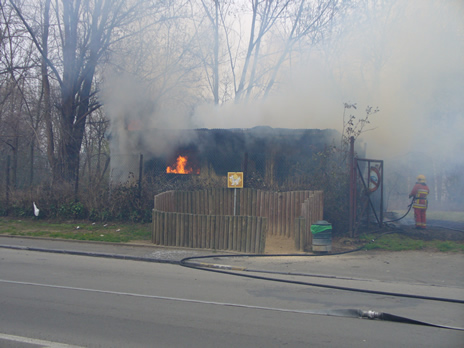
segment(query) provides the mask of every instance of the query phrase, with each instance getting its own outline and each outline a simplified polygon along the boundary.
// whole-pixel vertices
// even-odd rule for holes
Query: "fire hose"
[[[408,206],[407,212],[402,216],[399,218],[387,221],[384,221],[385,224],[398,221],[406,217],[409,213],[413,205],[415,198],[416,197],[413,197],[410,204]],[[464,233],[464,230],[448,227],[436,225],[430,225],[432,226],[450,230],[458,232]]]
[[[411,209],[415,199],[415,197],[413,197],[410,204],[408,205],[408,209],[406,213],[404,215],[397,219],[386,221],[383,223],[387,223],[394,222],[398,221],[402,219],[408,215]]]
[[[194,262],[190,262],[191,260],[198,259],[226,257],[254,257],[287,256],[304,256],[300,254],[276,254],[268,255],[243,254],[239,255],[216,255],[191,257],[185,258],[180,261],[181,266],[207,271],[248,278],[286,283],[348,291],[391,296],[400,297],[464,304],[464,300],[415,295],[409,294],[353,288],[323,284],[314,283],[253,275],[235,272],[233,271],[252,272],[292,275],[302,275],[300,274],[253,270],[241,267],[237,267]],[[359,309],[333,309],[329,310],[308,310],[300,311],[308,314],[312,314],[332,316],[378,320],[418,325],[453,330],[464,331],[464,328],[444,325],[431,323],[383,312],[379,312],[371,310],[366,311]],[[361,248],[350,251],[332,254],[330,255],[339,255],[360,250]],[[322,255],[306,255],[309,256],[324,256]]]
[[[259,255],[255,254],[225,255],[217,255],[190,257],[185,258],[179,261],[169,260],[163,260],[144,257],[113,254],[99,253],[68,250],[59,250],[7,245],[0,245],[0,248],[23,250],[52,253],[66,254],[127,260],[157,263],[165,263],[179,265],[190,268],[255,279],[309,286],[327,288],[331,289],[372,294],[428,300],[464,304],[464,300],[399,293],[363,289],[321,284],[292,280],[261,276],[243,273],[243,271],[279,274],[279,272],[253,270],[240,267],[222,266],[196,262],[191,262],[191,260],[198,259],[226,257],[271,257],[278,256],[282,257],[295,256],[305,256],[301,254],[273,254]],[[308,314],[312,314],[356,318],[364,318],[420,325],[445,329],[464,331],[464,328],[430,323],[386,313],[374,311],[370,310],[366,311],[358,309],[333,309],[331,310],[306,310],[300,311]],[[352,250],[329,255],[339,255],[359,251],[362,247]],[[291,275],[301,275],[303,274],[284,273],[280,272],[280,274]],[[307,256],[320,257],[325,255],[305,255]],[[234,271],[242,271],[242,273],[232,272]],[[332,276],[324,276],[332,278]]]

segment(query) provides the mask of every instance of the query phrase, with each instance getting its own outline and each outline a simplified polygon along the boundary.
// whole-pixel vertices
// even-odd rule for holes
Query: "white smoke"
[[[357,10],[347,16],[340,25],[339,35],[306,53],[301,53],[300,68],[282,72],[277,92],[265,100],[244,105],[231,102],[218,106],[209,104],[197,105],[191,118],[190,109],[183,114],[181,120],[176,116],[182,113],[169,107],[164,108],[162,112],[155,106],[150,115],[149,127],[172,128],[172,120],[183,128],[250,128],[256,126],[269,126],[277,128],[329,128],[342,131],[343,103],[357,103],[358,110],[350,110],[358,119],[364,117],[364,109],[368,106],[379,107],[380,112],[371,118],[370,130],[360,136],[367,144],[367,157],[387,160],[391,171],[403,171],[406,176],[414,178],[417,174],[436,175],[439,170],[446,176],[446,170],[463,163],[464,97],[464,3],[459,0],[411,0],[407,1],[365,1],[369,6],[368,11]],[[128,101],[113,89],[107,101],[107,109],[113,120],[120,120],[123,114],[128,114],[138,108],[138,98]],[[159,143],[154,139],[149,139],[150,146],[162,153],[173,140],[164,139]],[[400,168],[396,163],[407,164],[418,157],[423,157],[424,161],[414,161],[414,166]],[[128,138],[119,150],[124,151],[131,146]],[[132,92],[134,87],[124,86]]]

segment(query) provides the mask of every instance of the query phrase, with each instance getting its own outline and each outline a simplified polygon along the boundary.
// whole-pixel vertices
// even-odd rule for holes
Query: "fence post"
[[[6,207],[5,212],[6,210],[6,215],[8,215],[9,207],[9,194],[10,176],[10,155],[7,156],[6,175],[6,183],[5,181],[6,189]]]
[[[139,165],[139,171],[138,188],[138,194],[139,198],[141,198],[142,192],[142,183],[143,165],[143,154],[140,154]]]

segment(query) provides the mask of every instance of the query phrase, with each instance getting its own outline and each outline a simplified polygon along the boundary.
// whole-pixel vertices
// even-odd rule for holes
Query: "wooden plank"
[[[269,203],[270,203],[268,220],[269,226],[269,233],[272,235],[276,234],[275,233],[275,220],[274,222],[275,214],[275,198],[276,194],[270,192],[269,195]]]
[[[258,194],[257,190],[253,189],[251,191],[251,200],[250,205],[251,203],[250,210],[250,216],[257,216],[258,200]]]
[[[296,250],[300,250],[300,224],[301,218],[296,218],[295,225],[295,236],[294,234],[295,248]]]
[[[176,210],[179,206],[180,197],[180,192],[176,191],[173,191],[172,194],[172,202],[170,199],[171,197],[169,197],[169,202],[170,207],[168,209],[169,212],[176,212]]]
[[[233,249],[234,237],[234,218],[233,216],[229,216],[228,226],[229,224],[228,231],[228,250],[235,250]]]
[[[169,218],[168,213],[164,213],[164,220],[163,237],[163,241],[162,245],[169,245],[168,242],[168,231],[170,226],[170,222]]]
[[[275,193],[273,199],[274,208],[273,211],[273,218],[272,216],[273,222],[273,233],[274,235],[278,235],[279,233],[278,217],[279,211],[279,193]]]
[[[264,217],[266,213],[266,200],[265,196],[266,192],[265,191],[261,191],[260,194],[261,194],[260,205],[260,211],[259,215],[260,217]]]
[[[293,196],[293,192],[291,191],[287,193],[288,202],[287,200],[287,227],[288,237],[293,237],[293,232],[292,227],[294,223],[292,213],[292,204],[293,204],[292,200]]]
[[[193,207],[193,214],[199,215],[200,214],[199,203],[199,192],[200,191],[196,190],[193,195],[193,203],[192,201]]]
[[[203,190],[199,190],[198,192],[197,190],[197,200],[196,205],[197,203],[197,209],[196,214],[201,215],[203,214],[203,201],[204,199]]]
[[[191,226],[192,234],[192,248],[197,248],[198,228],[198,215],[196,214],[192,214],[192,222]]]
[[[213,234],[214,236],[214,242],[213,247],[215,250],[219,250],[219,239],[221,231],[220,230],[219,226],[221,218],[221,216],[219,216],[215,215],[214,217],[215,221]]]
[[[240,212],[240,216],[246,216],[247,214],[248,198],[248,189],[246,188],[241,188],[243,189],[238,189],[238,191],[236,191],[241,193]]]
[[[163,212],[162,214],[160,211],[160,224],[159,239],[159,243],[160,245],[164,245],[164,232],[166,228],[166,216],[165,218],[166,213]]]
[[[156,244],[156,234],[158,226],[158,220],[156,214],[156,210],[153,209],[151,213],[151,220],[153,224],[153,228],[151,232],[151,242],[154,244]]]
[[[243,216],[241,215],[246,215],[245,206],[246,202],[246,193],[245,195],[246,189],[237,189],[237,196],[240,196],[239,212],[237,212],[237,215]]]
[[[208,226],[209,227],[208,232],[208,238],[206,242],[207,248],[210,249],[214,249],[214,231],[215,215],[209,215],[208,217],[210,222]]]
[[[177,230],[177,213],[173,212],[174,213],[170,213],[171,217],[170,216],[171,220],[172,227],[171,231],[169,231],[170,240],[169,245],[171,246],[175,246]]]
[[[219,224],[218,223],[219,229],[219,239],[218,248],[219,250],[223,250],[225,249],[224,245],[225,233],[225,219],[224,221],[225,216],[221,215],[223,216],[218,216]]]
[[[256,228],[253,243],[253,252],[255,253],[259,253],[259,248],[261,233],[265,233],[262,230],[263,225],[262,224],[263,219],[265,219],[264,217],[260,217],[256,219]]]
[[[207,230],[207,219],[208,215],[202,215],[201,222],[201,248],[206,248]]]
[[[242,224],[243,216],[239,216],[238,218],[237,216],[237,224],[236,228],[237,228],[237,238],[236,249],[234,250],[241,251],[242,239]]]
[[[290,237],[294,236],[294,227],[296,214],[295,213],[295,198],[296,196],[294,191],[291,191],[290,194],[289,220],[290,225],[289,229],[291,234]]]
[[[253,190],[251,189],[247,189],[247,202],[246,215],[248,216],[252,216],[252,198]]]
[[[166,213],[161,213],[161,217],[160,215],[161,221],[162,221],[160,227],[161,225],[160,234],[160,239],[159,244],[161,245],[165,245],[165,239],[166,221]]]
[[[240,251],[245,252],[246,252],[247,234],[247,222],[248,216],[244,216],[242,217],[241,232],[241,242]]]
[[[196,248],[202,248],[202,244],[203,226],[203,216],[205,215],[197,215],[197,241]]]
[[[173,219],[173,217],[174,213],[170,213],[172,212],[166,214],[167,217],[167,221],[168,225],[166,229],[166,236],[165,245],[170,246],[172,242],[172,234],[175,233],[175,219]]]
[[[163,233],[164,225],[164,214],[159,211],[156,211],[157,219],[157,224],[156,243],[157,245],[161,245],[161,238]]]
[[[260,190],[255,190],[256,192],[256,197],[255,206],[256,204],[255,211],[255,215],[253,216],[260,216],[261,212],[261,195],[262,191]]]
[[[300,220],[300,250],[304,252],[308,244],[307,243],[306,223],[306,219],[302,218]]]
[[[209,214],[212,215],[216,215],[217,209],[217,191],[216,189],[212,189],[211,192],[211,203],[210,210]]]
[[[190,214],[185,214],[184,229],[184,241],[183,245],[186,247],[191,247],[191,239],[192,241],[191,234],[191,226],[190,222],[192,214],[188,213]]]
[[[225,215],[224,211],[225,207],[224,206],[225,194],[225,190],[224,188],[220,188],[219,191],[219,214],[217,214],[222,216]]]
[[[288,203],[290,199],[289,198],[289,194],[290,193],[286,192],[284,194],[284,207],[283,216],[284,222],[283,220],[284,232],[284,236],[289,237],[290,235],[288,229],[289,215]]]
[[[216,232],[217,234],[216,227],[216,215],[211,215],[211,223],[210,228],[211,228],[209,236],[210,236],[209,244],[209,248],[212,249],[216,249],[216,239],[217,237]]]
[[[151,235],[151,242],[154,244],[156,244],[156,236],[155,238],[156,233],[156,229],[157,225],[156,225],[158,221],[156,217],[156,213],[154,209],[153,209],[151,213],[152,228]]]
[[[182,247],[186,246],[185,245],[185,222],[187,215],[188,214],[182,213],[178,215],[180,215],[180,231],[179,236],[180,234],[180,241],[177,243]]]
[[[182,208],[181,213],[188,213],[188,192],[186,191],[182,191]]]
[[[205,238],[205,248],[210,248],[210,244],[211,236],[210,237],[211,229],[211,215],[207,215],[206,220]]]
[[[281,235],[282,235],[282,202],[283,200],[282,193],[279,193],[278,197],[277,216],[278,234]]]
[[[224,231],[223,244],[223,248],[224,250],[228,250],[229,248],[229,225],[230,217],[231,216],[227,215],[225,216],[224,217]]]
[[[179,245],[180,247],[181,233],[181,214],[177,213],[175,213],[176,228],[175,231],[175,242],[172,244],[178,247]]]
[[[287,236],[287,229],[286,231],[287,219],[286,213],[287,207],[287,195],[286,193],[282,193],[283,198],[282,199],[282,208],[281,212],[282,226],[282,234],[283,236]]]
[[[260,254],[264,254],[265,250],[266,241],[266,237],[267,233],[265,232],[261,234],[260,245],[260,247],[258,253]],[[264,228],[263,226],[263,231],[267,231],[268,227],[268,219],[264,219],[266,220],[263,220]]]
[[[252,222],[254,218],[253,216],[249,216],[247,217],[246,236],[246,244],[245,249],[246,253],[250,253],[251,251],[252,224]]]
[[[255,245],[257,230],[257,222],[260,218],[256,216],[254,216],[253,218],[252,216],[251,232],[251,236],[249,246],[249,252],[251,253],[255,253],[256,250]]]
[[[189,209],[189,213],[192,214],[194,213],[195,209],[195,193],[194,191],[190,191],[189,194],[189,205],[190,205]]]
[[[234,200],[233,189],[227,189],[227,193],[228,199],[227,197],[228,206],[227,215],[233,215]]]
[[[182,191],[182,208],[181,212],[183,213],[187,213],[188,211],[188,206],[187,208],[188,203],[187,196],[188,192],[186,191]]]

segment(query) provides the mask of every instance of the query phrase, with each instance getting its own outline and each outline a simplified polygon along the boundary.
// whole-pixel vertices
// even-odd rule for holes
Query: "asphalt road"
[[[9,249],[1,248],[0,253],[0,347],[58,347],[62,344],[85,347],[283,347],[306,347],[310,346],[325,347],[356,346],[459,347],[464,341],[464,331],[453,330],[383,321],[322,315],[313,313],[348,308],[372,309],[449,326],[464,326],[464,305],[437,301],[361,293],[248,278],[186,268],[175,265]],[[352,259],[320,259],[321,264],[317,270],[334,273],[341,272],[336,279],[288,275],[279,276],[288,279],[297,278],[325,283],[335,282],[360,288],[385,289],[421,294],[433,293],[452,298],[463,298],[462,272],[455,270],[456,283],[447,285],[436,279],[430,283],[421,278],[410,282],[406,279],[375,279],[370,271],[354,274],[358,260],[351,254]],[[289,268],[301,271],[307,261],[262,259],[246,266],[271,270]],[[383,256],[370,262],[399,267],[395,262]],[[214,262],[244,263],[242,258],[224,260],[217,258]],[[350,271],[349,279],[343,279],[343,268]]]

